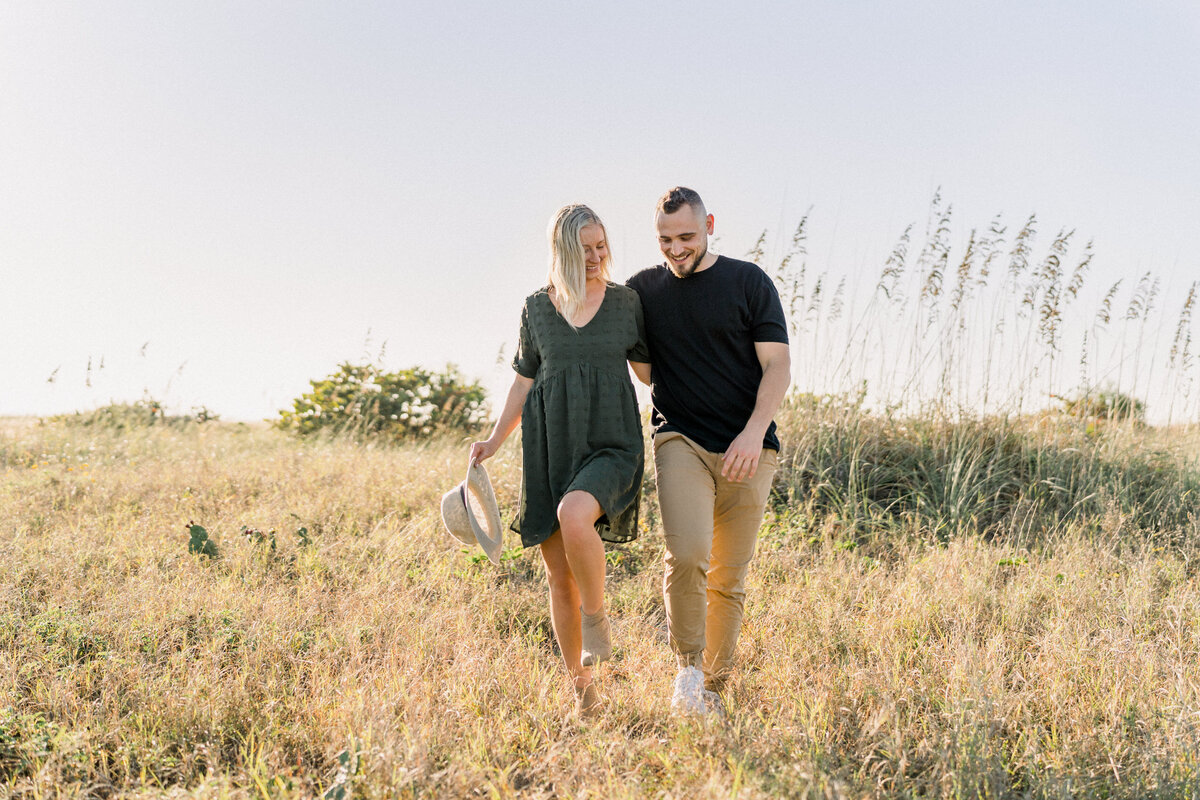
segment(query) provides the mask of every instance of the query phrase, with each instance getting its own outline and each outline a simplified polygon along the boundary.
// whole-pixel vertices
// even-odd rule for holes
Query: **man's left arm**
[[[734,482],[750,479],[755,474],[761,454],[766,432],[790,385],[790,349],[788,344],[779,342],[755,342],[754,347],[762,369],[762,377],[758,388],[754,410],[740,434],[735,438],[723,456],[722,476]]]

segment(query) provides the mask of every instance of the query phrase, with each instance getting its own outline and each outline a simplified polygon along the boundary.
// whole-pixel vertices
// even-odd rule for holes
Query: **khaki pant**
[[[722,454],[709,452],[681,433],[669,432],[656,435],[653,442],[658,494],[665,537],[664,596],[667,614],[670,643],[680,667],[702,666],[709,689],[720,689],[730,671],[743,614],[745,580],[754,552],[758,532],[778,462],[778,452],[764,448],[754,477],[737,484],[721,477]]]

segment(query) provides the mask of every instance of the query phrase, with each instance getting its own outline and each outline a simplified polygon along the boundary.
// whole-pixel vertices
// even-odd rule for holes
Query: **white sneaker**
[[[689,666],[678,671],[674,683],[674,687],[671,705],[673,711],[683,714],[706,714],[706,707],[703,696],[704,688],[704,677],[700,669],[694,666]]]

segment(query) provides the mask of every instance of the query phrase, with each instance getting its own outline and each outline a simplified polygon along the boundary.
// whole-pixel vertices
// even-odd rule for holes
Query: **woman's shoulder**
[[[640,295],[632,288],[628,286],[610,281],[607,285],[606,296],[613,296],[626,303],[633,302],[640,303]]]
[[[543,303],[551,303],[550,292],[550,287],[545,286],[528,295],[523,302],[523,308],[528,309],[534,308]]]

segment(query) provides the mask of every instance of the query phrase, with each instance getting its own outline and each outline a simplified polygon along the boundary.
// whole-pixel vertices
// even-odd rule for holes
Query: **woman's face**
[[[586,276],[588,280],[599,279],[601,275],[601,268],[607,260],[609,255],[604,229],[600,225],[590,224],[580,229],[580,240],[584,250],[586,270]]]

